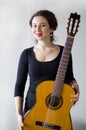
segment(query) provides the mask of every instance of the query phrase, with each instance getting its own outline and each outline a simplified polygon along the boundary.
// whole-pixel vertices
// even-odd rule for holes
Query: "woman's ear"
[[[52,29],[51,28],[50,33],[53,33],[54,30]]]

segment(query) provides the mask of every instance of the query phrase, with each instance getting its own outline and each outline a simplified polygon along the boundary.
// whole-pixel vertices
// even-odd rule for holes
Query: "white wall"
[[[71,11],[72,12],[76,12],[81,15],[81,21],[79,29],[79,31],[76,35],[73,48],[72,50],[73,58],[73,63],[75,76],[79,84],[81,93],[80,95],[80,99],[77,104],[73,107],[71,111],[74,129],[75,130],[86,130],[86,112],[85,114],[86,106],[86,100],[85,102],[86,97],[85,93],[86,93],[85,79],[86,67],[86,57],[85,59],[86,53],[86,42],[85,44],[86,38],[85,39],[86,31],[86,2],[81,0],[30,0],[0,0],[0,130],[18,130],[18,128],[15,111],[13,96],[14,91],[14,87],[16,78],[16,74],[19,57],[22,50],[27,47],[34,45],[34,41],[31,32],[29,25],[28,27],[28,22],[31,15],[36,11],[40,9],[48,9],[54,12],[55,13],[58,20],[59,26],[55,34],[58,40],[57,43],[60,44],[64,45],[66,38],[66,29],[67,19]]]

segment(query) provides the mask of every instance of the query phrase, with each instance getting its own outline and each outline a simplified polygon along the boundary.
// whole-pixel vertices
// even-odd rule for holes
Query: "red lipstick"
[[[37,33],[35,34],[39,37],[42,36],[42,33]]]

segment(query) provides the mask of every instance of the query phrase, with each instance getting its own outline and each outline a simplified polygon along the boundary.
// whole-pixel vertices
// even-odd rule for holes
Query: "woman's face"
[[[39,41],[46,41],[44,40],[49,39],[50,41],[50,33],[53,31],[50,27],[48,22],[46,18],[42,16],[35,16],[32,21],[32,32],[35,38]]]

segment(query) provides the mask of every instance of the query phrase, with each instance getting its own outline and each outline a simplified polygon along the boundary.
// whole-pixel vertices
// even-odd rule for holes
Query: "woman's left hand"
[[[75,95],[71,95],[71,101],[75,103],[74,104],[79,100],[80,91],[79,90],[79,86],[75,80],[70,83],[72,84],[70,84],[75,91],[77,93]]]

